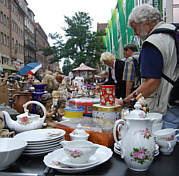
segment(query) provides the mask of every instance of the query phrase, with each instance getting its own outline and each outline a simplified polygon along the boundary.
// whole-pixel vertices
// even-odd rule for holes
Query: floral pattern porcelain
[[[153,121],[153,119],[149,118],[146,117],[145,112],[142,112],[138,106],[136,110],[135,110],[124,120],[121,119],[116,121],[114,125],[113,132],[114,138],[116,143],[121,143],[121,156],[125,161],[130,169],[137,171],[143,171],[147,170],[150,165],[151,164],[154,157],[155,151],[155,144],[154,139],[151,132]],[[125,134],[124,132],[121,136],[122,138],[119,142],[116,136],[116,131],[117,129],[120,134],[121,128],[125,129]]]
[[[152,160],[151,154],[150,153],[147,149],[143,148],[133,148],[133,152],[130,153],[131,159],[132,162],[136,162],[140,164],[144,164],[146,162],[144,161],[151,160]]]
[[[90,157],[93,156],[98,148],[98,146],[97,145],[85,140],[75,140],[73,141],[62,141],[61,143],[64,149],[66,155],[72,163],[76,164],[80,164],[87,163]]]
[[[89,134],[83,129],[82,128],[81,124],[79,124],[77,125],[77,129],[75,129],[71,134],[70,132],[70,136],[71,140],[88,140]]]
[[[83,152],[79,150],[75,150],[77,149],[73,150],[65,149],[65,150],[68,154],[69,155],[73,158],[76,158],[81,156],[82,154],[83,156]]]

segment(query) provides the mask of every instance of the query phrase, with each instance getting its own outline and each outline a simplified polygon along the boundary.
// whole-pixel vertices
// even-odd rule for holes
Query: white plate
[[[27,142],[28,143],[28,147],[41,147],[50,145],[56,143],[60,143],[63,139],[64,141],[64,135],[63,137],[55,139],[50,141],[36,142],[31,143]]]
[[[31,149],[29,150],[33,149],[31,150],[36,149],[42,149],[55,146],[55,145],[59,145],[62,140],[63,142],[64,138],[61,139],[54,142],[50,142],[45,144],[38,145],[40,144],[36,145],[32,145],[28,144],[26,148],[27,149]]]
[[[120,151],[115,148],[114,147],[114,152],[119,155],[121,155],[121,151]]]
[[[81,167],[86,167],[97,163],[98,161],[99,163],[99,158],[97,156],[99,155],[95,156],[95,155],[91,157],[90,157],[89,161],[87,163],[79,164],[72,163],[68,157],[66,156],[59,158],[60,159],[59,162],[67,166],[72,167],[78,168]],[[64,152],[64,151],[62,148],[63,152]]]
[[[29,143],[27,144],[43,144],[49,142],[51,142],[63,137],[64,136],[66,132],[64,130],[58,129],[39,129],[35,130],[32,130],[23,132],[16,135],[15,136],[14,138],[19,138],[23,139]]]
[[[25,152],[25,151],[21,154],[26,155],[33,156],[45,154],[49,153],[58,149],[62,147],[60,146],[50,149],[42,151],[32,152]]]
[[[43,161],[45,164],[47,166],[54,169],[58,170],[59,172],[68,173],[78,173],[82,172],[87,171],[98,166],[98,165],[102,164],[111,158],[113,153],[111,149],[101,145],[99,145],[99,147],[96,152],[95,155],[98,159],[99,157],[99,162],[95,164],[89,166],[76,168],[65,167],[64,165],[59,164],[59,158],[60,158],[65,155],[63,149],[59,149],[52,152],[45,156]]]
[[[57,144],[59,145],[51,146],[46,148],[42,148],[38,149],[40,148],[32,149],[27,149],[25,148],[24,152],[33,152],[31,153],[37,152],[46,151],[57,148],[57,147],[61,148],[60,147],[62,148],[62,145],[61,144]]]

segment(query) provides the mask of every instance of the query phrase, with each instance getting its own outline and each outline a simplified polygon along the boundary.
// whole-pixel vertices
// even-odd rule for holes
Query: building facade
[[[50,64],[49,61],[51,57],[52,56],[44,56],[42,51],[41,49],[49,47],[49,43],[48,42],[46,33],[44,31],[39,23],[37,23],[35,24],[35,28],[36,44],[36,58],[37,62],[38,62],[42,63],[42,67],[43,71],[48,70],[54,71],[58,65],[58,63],[56,63]]]
[[[16,0],[1,0],[0,3],[0,65],[3,69],[5,71],[15,71],[21,67],[19,66],[23,63],[24,57],[24,49],[23,51],[24,45],[24,13]]]
[[[35,40],[36,42],[35,35],[35,22],[34,18],[35,16],[32,10],[28,8],[27,9],[27,14],[25,18],[24,25],[24,30],[25,28],[24,33],[24,63],[25,65],[31,62],[36,62],[36,45]]]
[[[45,33],[38,22],[37,26],[34,19],[35,15],[32,10],[28,8],[28,4],[26,0],[0,0],[0,66],[4,72],[16,72],[22,67],[26,64],[30,62],[41,62],[44,69],[49,69],[53,70],[58,64],[54,64],[50,65],[47,61],[48,61],[49,57],[44,57],[39,50],[40,48],[49,47],[48,39]]]

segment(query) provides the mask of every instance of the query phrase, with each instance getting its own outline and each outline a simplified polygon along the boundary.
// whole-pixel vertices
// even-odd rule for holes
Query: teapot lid
[[[76,129],[70,134],[72,135],[79,136],[79,137],[83,136],[87,136],[90,134],[86,133],[87,132],[83,129],[82,128],[81,124],[78,124]]]
[[[140,103],[141,102],[136,102],[134,106],[135,110],[131,111],[130,115],[128,116],[131,118],[141,118],[139,119],[144,118],[145,118],[146,114],[142,109],[141,111],[141,107],[142,107]]]

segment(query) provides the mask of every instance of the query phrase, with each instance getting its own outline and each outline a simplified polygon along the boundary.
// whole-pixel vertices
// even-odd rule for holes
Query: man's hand
[[[115,104],[122,105],[120,106],[124,107],[124,104],[122,99],[121,98],[119,99],[115,98]]]

